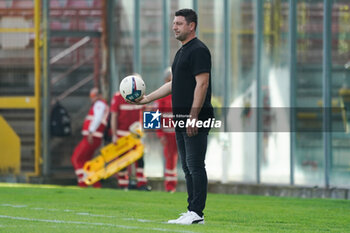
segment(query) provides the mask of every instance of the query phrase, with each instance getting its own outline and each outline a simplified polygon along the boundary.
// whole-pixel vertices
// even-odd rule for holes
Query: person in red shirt
[[[75,148],[71,159],[77,178],[78,182],[78,186],[83,187],[87,186],[84,181],[86,174],[83,169],[85,162],[91,159],[95,151],[101,144],[104,131],[108,122],[109,107],[106,101],[104,100],[99,92],[98,88],[93,88],[90,92],[90,97],[92,104],[88,113],[84,121],[82,129],[82,133],[83,137],[79,144]],[[97,187],[101,187],[101,182],[97,182],[92,186]]]
[[[162,128],[157,130],[157,135],[163,147],[163,152],[165,160],[164,181],[165,190],[172,193],[176,191],[177,179],[177,166],[178,154],[174,128]],[[163,118],[167,116],[172,116],[172,105],[171,94],[165,97],[160,99],[155,102],[155,108],[159,109],[162,114]],[[165,83],[171,81],[171,69],[170,67],[165,70],[164,79]],[[171,120],[171,117],[167,117],[166,121]]]
[[[142,116],[142,111],[143,107],[139,105],[135,105],[127,103],[121,95],[120,92],[116,92],[112,99],[111,106],[111,133],[113,142],[117,142],[118,138],[125,136],[129,134],[129,128],[133,123],[137,122],[141,122]],[[150,191],[150,188],[147,184],[147,179],[144,174],[144,160],[142,156],[140,159],[133,164],[117,173],[118,184],[120,188],[124,189],[128,189],[129,185],[129,174],[131,171],[131,166],[134,165],[136,169],[136,185],[137,189],[141,190]]]

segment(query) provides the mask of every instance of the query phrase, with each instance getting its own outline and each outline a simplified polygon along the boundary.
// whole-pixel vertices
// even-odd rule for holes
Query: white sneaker
[[[178,218],[173,220],[169,220],[168,223],[173,224],[175,224],[182,219],[191,212],[189,211],[188,211],[184,213],[179,214],[182,215]]]
[[[196,213],[192,211],[188,212],[181,218],[181,217],[174,223],[177,224],[187,225],[196,224],[204,224],[204,217],[201,217]]]

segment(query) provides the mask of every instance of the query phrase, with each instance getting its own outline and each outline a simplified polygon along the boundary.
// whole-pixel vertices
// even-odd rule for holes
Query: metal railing
[[[34,119],[35,123],[34,158],[35,158],[34,165],[34,171],[26,174],[28,176],[32,175],[36,176],[40,174],[41,152],[40,150],[41,146],[41,126],[40,122],[41,102],[41,95],[40,97],[41,89],[40,85],[41,81],[41,56],[40,58],[42,44],[41,35],[41,29],[40,25],[41,15],[41,0],[35,0],[33,6],[33,18],[34,24],[32,28],[0,28],[0,33],[34,33],[34,96],[4,96],[0,97],[0,109],[34,109],[35,115]]]

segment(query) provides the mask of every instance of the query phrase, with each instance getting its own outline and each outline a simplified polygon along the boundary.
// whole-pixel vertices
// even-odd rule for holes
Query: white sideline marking
[[[16,208],[23,208],[28,206],[26,205],[19,205],[5,204],[1,204],[1,206],[4,206]]]
[[[123,218],[123,220],[130,221],[146,222],[158,222],[156,221],[143,219],[129,218]]]
[[[102,215],[98,214],[94,214],[83,212],[77,212],[77,210],[63,209],[65,210],[55,209],[46,208],[36,207],[31,207],[31,208],[26,205],[18,205],[8,204],[4,203],[6,204],[0,204],[0,206],[3,206],[17,208],[28,208],[32,210],[36,210],[53,211],[57,211],[57,212],[61,211],[66,212],[70,212],[77,215],[84,216],[94,217],[111,218],[119,218],[115,216]],[[167,222],[162,222],[151,220],[144,219],[130,218],[121,218],[122,220],[127,221],[135,221],[143,223],[147,223],[149,222],[167,224]]]
[[[58,212],[62,210],[56,209],[49,209],[38,207],[34,207],[30,208],[26,205],[20,205],[4,204],[0,204],[0,206],[10,207],[17,208],[25,208],[27,207],[32,210],[40,210],[49,211]],[[94,217],[113,218],[116,218],[116,216],[110,216],[95,214],[86,213],[82,212],[74,213],[76,211],[68,209],[66,209],[62,211],[65,212],[73,212],[74,214],[79,215],[89,216]]]
[[[102,226],[106,226],[117,227],[127,229],[143,229],[159,231],[167,232],[168,231],[184,233],[195,233],[191,231],[185,231],[169,229],[159,228],[154,228],[140,227],[134,226],[120,225],[107,223],[89,222],[71,221],[57,220],[41,219],[37,219],[21,217],[8,216],[4,215],[0,215],[0,218],[15,220],[31,221],[36,222],[58,223],[67,224],[87,225]]]
[[[83,212],[79,212],[75,213],[73,212],[77,212],[75,210],[65,209],[64,208],[63,212],[71,212],[75,214],[77,215],[94,217],[113,218],[118,218],[115,216],[110,216],[106,215],[94,214]],[[0,206],[10,207],[17,208],[23,208],[27,207],[32,210],[36,210],[53,211],[60,211],[62,210],[56,209],[49,209],[38,207],[34,207],[30,208],[26,205],[22,205],[4,204],[0,204]],[[158,222],[156,221],[143,219],[129,218],[122,218],[123,220],[128,221],[148,222]]]
[[[112,218],[117,218],[114,216],[109,216],[96,214],[92,214],[83,212],[78,212],[80,213],[76,213],[76,215],[81,215],[86,216],[97,217]]]

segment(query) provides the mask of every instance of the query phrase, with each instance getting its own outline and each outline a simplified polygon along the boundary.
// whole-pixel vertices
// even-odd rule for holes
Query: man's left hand
[[[187,135],[190,137],[194,136],[198,134],[198,129],[196,125],[196,124],[198,120],[198,118],[196,118],[190,117],[189,120],[191,122],[194,120],[195,121],[194,126],[190,125],[189,124],[186,130]]]

